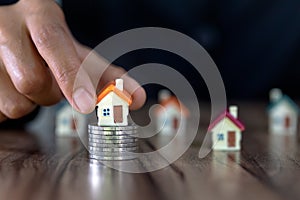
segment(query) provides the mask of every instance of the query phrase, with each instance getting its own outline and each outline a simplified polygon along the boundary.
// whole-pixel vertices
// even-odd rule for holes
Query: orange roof
[[[168,105],[173,104],[181,113],[181,109],[184,116],[189,116],[189,111],[175,96],[171,96],[171,97],[161,102],[160,104],[162,107],[166,107]],[[158,112],[160,112],[164,110],[164,109],[160,107],[157,111]]]
[[[132,100],[131,96],[128,92],[124,90],[122,91],[117,88],[116,89],[115,82],[112,82],[110,83],[100,91],[97,99],[97,104],[108,94],[111,92],[114,92],[116,94],[130,105],[132,104]]]

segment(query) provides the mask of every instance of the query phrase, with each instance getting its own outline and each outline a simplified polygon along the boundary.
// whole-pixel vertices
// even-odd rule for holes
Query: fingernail
[[[79,110],[80,112],[84,113],[88,113],[92,111],[94,109],[95,105],[95,98],[85,89],[81,87],[82,88],[78,88],[73,94],[73,100],[75,104],[75,105]]]

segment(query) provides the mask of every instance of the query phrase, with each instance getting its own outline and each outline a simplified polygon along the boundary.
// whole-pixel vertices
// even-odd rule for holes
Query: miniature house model
[[[161,90],[158,95],[160,106],[156,111],[156,119],[157,131],[159,131],[164,134],[170,134],[175,133],[177,132],[180,127],[182,131],[186,129],[186,119],[189,114],[189,112],[187,108],[174,96],[172,96],[168,90]]]
[[[214,150],[228,151],[235,150],[240,150],[241,148],[242,131],[244,131],[244,126],[238,119],[238,110],[237,106],[231,106],[229,107],[229,111],[230,112],[226,111],[223,113],[209,126],[208,130],[212,132],[212,146]]]
[[[128,119],[127,119],[129,111],[129,106],[131,105],[132,101],[131,97],[123,88],[123,80],[121,79],[116,79],[115,82],[109,84],[99,93],[97,101],[97,111],[96,111],[98,119],[98,125],[101,126],[124,126],[128,125]]]
[[[271,133],[284,134],[295,134],[297,131],[297,124],[298,118],[299,108],[294,101],[291,100],[287,95],[283,95],[280,89],[272,89],[270,92],[270,104],[268,108],[269,122],[269,128]]]
[[[57,136],[77,136],[78,132],[79,134],[84,133],[85,129],[86,131],[87,121],[86,116],[72,109],[71,105],[65,102],[61,109],[58,110],[56,118],[56,127],[55,131]]]

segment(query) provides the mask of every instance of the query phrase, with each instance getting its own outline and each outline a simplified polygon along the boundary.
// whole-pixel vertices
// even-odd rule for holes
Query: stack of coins
[[[137,126],[133,125],[123,126],[109,126],[103,127],[96,124],[89,124],[88,128],[89,154],[89,159],[102,160],[127,160],[136,158],[136,156],[132,154],[132,152],[136,153],[138,150]]]

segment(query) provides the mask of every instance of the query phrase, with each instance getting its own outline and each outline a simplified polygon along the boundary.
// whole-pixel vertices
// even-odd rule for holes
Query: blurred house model
[[[189,112],[187,108],[174,96],[172,96],[168,90],[161,90],[159,93],[158,97],[160,106],[156,111],[156,119],[157,131],[158,131],[164,134],[168,134],[177,133],[178,130],[185,131],[186,129],[187,117],[189,116]]]
[[[238,120],[238,107],[236,106],[231,106],[229,107],[229,111],[230,112],[226,111],[223,113],[209,126],[208,131],[212,132],[212,148],[215,150],[225,151],[240,150],[241,148],[242,132],[245,128],[243,124]]]
[[[87,126],[87,120],[86,116],[72,109],[71,105],[66,102],[62,104],[62,106],[58,111],[56,117],[56,126],[55,131],[57,136],[78,136],[78,134],[81,134],[86,132]]]
[[[270,103],[267,110],[268,110],[269,122],[269,129],[271,133],[280,134],[294,134],[297,132],[298,120],[299,108],[295,102],[289,97],[287,95],[283,95],[281,90],[276,88],[270,91]]]

